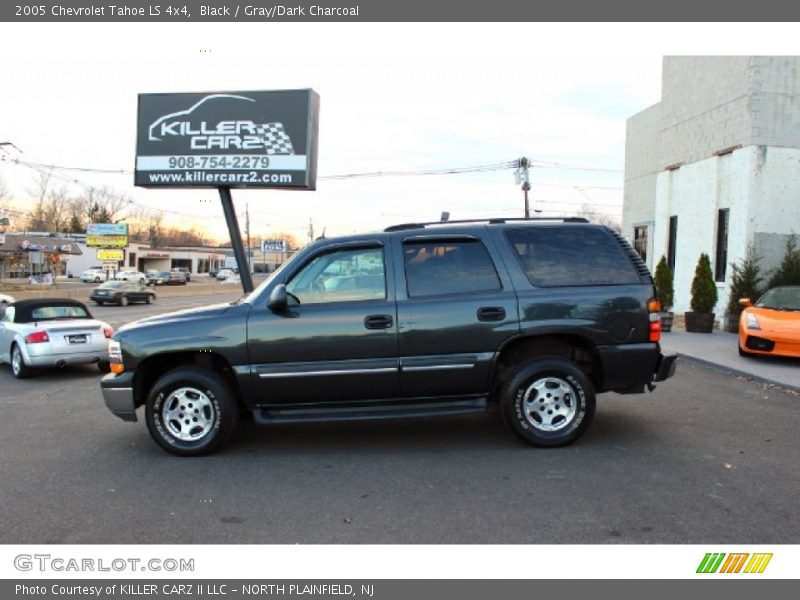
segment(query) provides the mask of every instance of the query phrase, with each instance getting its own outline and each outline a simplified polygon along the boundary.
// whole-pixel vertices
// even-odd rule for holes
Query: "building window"
[[[715,282],[724,282],[726,277],[728,241],[729,217],[729,209],[719,209],[718,214],[716,248],[715,275]]]
[[[678,224],[678,216],[671,216],[669,222],[667,259],[671,272],[675,273],[676,251],[677,230]]]
[[[648,226],[639,226],[634,228],[634,248],[645,263],[647,259],[648,233]]]

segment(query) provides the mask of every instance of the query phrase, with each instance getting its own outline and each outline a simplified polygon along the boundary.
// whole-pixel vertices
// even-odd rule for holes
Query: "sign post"
[[[217,187],[244,291],[252,291],[253,283],[231,194],[232,188],[270,188],[290,190],[315,190],[316,184],[319,96],[311,89],[299,90],[161,94],[139,94],[137,150],[134,184],[143,187]]]

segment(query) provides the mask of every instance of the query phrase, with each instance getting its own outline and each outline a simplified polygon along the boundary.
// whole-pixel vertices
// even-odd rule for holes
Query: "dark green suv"
[[[150,434],[166,450],[183,456],[212,452],[229,440],[243,411],[264,425],[294,422],[385,419],[460,414],[483,411],[494,401],[510,428],[524,441],[541,447],[571,443],[586,431],[594,412],[597,392],[639,393],[674,374],[676,358],[659,352],[660,321],[653,281],[644,263],[625,240],[609,229],[580,219],[540,220],[497,219],[478,222],[398,225],[376,233],[318,240],[297,253],[256,290],[239,301],[148,318],[120,328],[109,345],[113,372],[101,381],[107,407],[124,420],[136,421],[136,409],[143,405]]]

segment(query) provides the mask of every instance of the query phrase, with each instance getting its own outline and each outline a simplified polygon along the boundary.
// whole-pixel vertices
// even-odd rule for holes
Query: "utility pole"
[[[252,262],[252,251],[250,233],[249,207],[249,202],[246,200],[246,232],[248,252],[248,260],[247,269],[249,274],[252,270],[251,266]]]
[[[308,233],[309,243],[313,242],[314,240],[314,233],[313,220],[311,217],[309,220],[309,228]]]
[[[529,177],[529,173],[530,161],[525,157],[521,157],[518,162],[518,168],[516,174],[519,184],[521,181],[521,188],[524,193],[524,215],[526,219],[530,218],[529,192],[531,188]]]

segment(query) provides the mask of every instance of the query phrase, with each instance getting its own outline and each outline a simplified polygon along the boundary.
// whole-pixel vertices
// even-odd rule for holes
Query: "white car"
[[[0,320],[0,362],[9,362],[13,376],[22,379],[31,375],[34,368],[61,367],[71,364],[96,364],[102,373],[110,369],[107,354],[109,340],[114,332],[108,323],[94,319],[84,304],[73,299],[41,298],[19,301],[9,304]]]
[[[217,281],[223,281],[234,275],[234,270],[225,268],[217,272],[216,277]]]
[[[90,269],[83,272],[80,276],[80,280],[85,283],[99,283],[106,280],[106,272],[102,269]]]
[[[128,270],[118,272],[114,277],[114,279],[122,281],[127,281],[134,282],[142,284],[146,283],[147,277],[144,273],[138,271]]]
[[[223,284],[241,284],[241,280],[240,275],[236,274],[237,275],[231,275],[227,277],[223,280],[220,282]]]

